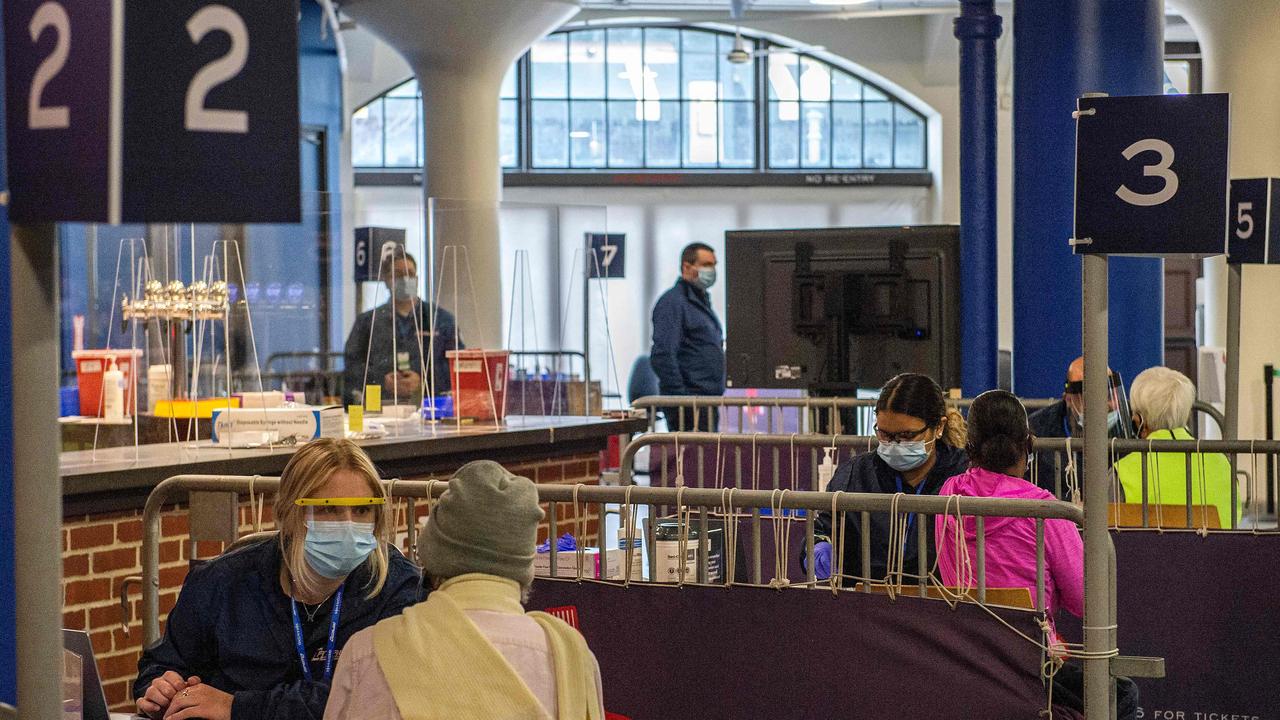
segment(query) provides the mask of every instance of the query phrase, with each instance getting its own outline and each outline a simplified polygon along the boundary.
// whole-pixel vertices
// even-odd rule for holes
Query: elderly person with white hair
[[[1231,492],[1232,474],[1228,459],[1221,453],[1191,453],[1191,499],[1187,497],[1187,457],[1185,453],[1157,452],[1145,454],[1147,465],[1147,503],[1183,506],[1188,503],[1215,506],[1221,526],[1230,527],[1233,517],[1239,518],[1238,504],[1233,509]],[[1196,389],[1191,380],[1181,373],[1166,367],[1153,367],[1139,374],[1131,384],[1130,401],[1133,422],[1140,438],[1154,441],[1194,439],[1188,429],[1192,408],[1196,398]],[[1124,502],[1143,503],[1143,480],[1142,453],[1133,453],[1116,462],[1115,470]]]

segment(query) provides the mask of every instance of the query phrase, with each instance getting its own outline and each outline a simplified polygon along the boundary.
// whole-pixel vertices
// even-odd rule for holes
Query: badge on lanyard
[[[397,370],[402,371],[411,370],[410,361],[410,353],[407,351],[401,351],[397,353]]]

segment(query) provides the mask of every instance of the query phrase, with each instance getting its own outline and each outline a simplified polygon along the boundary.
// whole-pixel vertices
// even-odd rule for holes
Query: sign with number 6
[[[1272,220],[1272,213],[1280,208],[1280,181],[1274,178],[1231,179],[1230,190],[1228,232],[1228,262],[1232,264],[1269,264],[1280,263],[1280,228]]]
[[[298,222],[301,214],[298,97],[297,0],[165,0],[161,2],[126,2],[122,0],[6,0],[4,7],[7,136],[10,172],[10,215],[15,222],[93,221],[98,222]]]
[[[1075,252],[1090,254],[1167,255],[1178,254],[1207,256],[1225,253],[1226,237],[1229,102],[1227,94],[1117,97],[1084,97],[1078,101],[1077,119]]]

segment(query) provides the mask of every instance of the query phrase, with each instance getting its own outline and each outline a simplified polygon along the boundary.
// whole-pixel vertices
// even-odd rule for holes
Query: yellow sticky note
[[[358,433],[363,432],[363,408],[358,405],[350,405],[348,408],[348,428],[350,432]]]
[[[364,397],[364,409],[372,413],[382,412],[381,385],[367,385]]]

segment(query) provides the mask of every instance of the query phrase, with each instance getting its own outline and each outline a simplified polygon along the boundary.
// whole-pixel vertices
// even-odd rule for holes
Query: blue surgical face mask
[[[308,564],[317,574],[329,579],[339,579],[345,577],[362,564],[378,544],[374,534],[374,524],[348,521],[331,521],[310,519],[306,522],[307,532],[304,543],[305,557]]]
[[[704,290],[710,289],[715,283],[717,276],[715,267],[697,267],[698,274],[697,283]]]
[[[930,456],[929,445],[934,441],[906,441],[891,443],[882,443],[878,446],[877,453],[893,470],[900,472],[907,472],[919,468],[927,461]]]
[[[395,278],[394,284],[394,292],[396,299],[403,300],[409,299],[417,296],[418,284],[418,278],[415,276],[403,276]]]
[[[1113,410],[1108,413],[1107,424],[1109,434],[1110,433],[1115,431],[1120,425],[1120,415],[1119,411]],[[1083,429],[1085,425],[1085,416],[1081,414],[1077,416],[1077,423],[1080,428]]]

